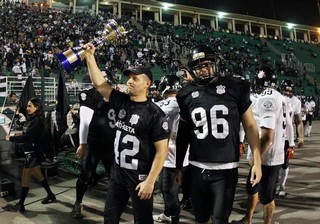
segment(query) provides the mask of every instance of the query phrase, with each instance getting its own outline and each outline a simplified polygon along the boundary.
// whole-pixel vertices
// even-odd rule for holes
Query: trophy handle
[[[71,48],[61,53],[56,54],[56,58],[59,60],[62,67],[69,75],[84,59],[86,50],[81,48],[78,52],[77,48]]]

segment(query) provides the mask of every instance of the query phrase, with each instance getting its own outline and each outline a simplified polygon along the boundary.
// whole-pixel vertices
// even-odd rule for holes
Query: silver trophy
[[[108,21],[108,22],[105,26],[100,37],[96,38],[92,41],[91,42],[95,47],[103,43],[109,43],[117,45],[122,44],[126,44],[127,42],[127,38],[126,34],[128,33],[124,28],[123,26],[119,25],[114,19]],[[85,56],[86,50],[81,47],[71,47],[71,48],[61,53],[56,54],[56,59],[57,57],[60,62],[60,63],[63,68],[68,74],[84,60]]]

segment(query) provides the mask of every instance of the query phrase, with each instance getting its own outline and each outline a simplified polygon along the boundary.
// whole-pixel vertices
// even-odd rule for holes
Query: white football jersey
[[[287,114],[285,118],[286,120],[286,129],[285,140],[288,140],[289,142],[289,146],[294,146],[294,132],[293,123],[293,119],[295,112],[294,112],[297,108],[293,109],[295,108],[292,106],[297,106],[292,104],[293,103],[292,98],[285,96],[284,96],[286,103],[286,112]]]
[[[284,153],[285,131],[286,122],[285,117],[287,116],[286,109],[286,103],[284,98],[277,90],[270,88],[265,89],[260,95],[257,100],[257,113],[259,114],[260,122],[259,124],[260,128],[266,128],[274,130],[274,136],[273,141],[270,146],[268,150],[262,155],[262,164],[270,166],[276,165],[280,165],[284,163]]]
[[[164,112],[168,121],[169,125],[170,134],[169,141],[168,145],[169,149],[167,157],[164,163],[164,167],[173,168],[175,168],[176,158],[176,140],[179,123],[180,118],[179,111],[179,107],[175,97],[167,97],[169,98],[156,102],[156,103]],[[184,161],[183,166],[187,166],[188,164],[188,150],[187,152]]]
[[[306,120],[306,116],[308,112],[306,106],[302,107],[301,108],[301,115],[302,121],[305,121]]]
[[[313,101],[308,102],[310,101],[306,101],[305,104],[306,107],[309,115],[312,115],[315,107],[315,102]]]
[[[301,112],[301,102],[299,98],[295,96],[293,96],[289,99],[291,100],[291,104],[294,116],[295,115],[300,114]]]

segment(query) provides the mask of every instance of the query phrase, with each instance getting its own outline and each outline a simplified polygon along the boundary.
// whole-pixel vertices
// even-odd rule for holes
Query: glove
[[[289,160],[293,158],[294,152],[294,148],[293,147],[289,147],[286,153],[286,155],[288,159]]]
[[[240,159],[245,151],[245,144],[241,142],[240,141],[239,148],[239,155]]]

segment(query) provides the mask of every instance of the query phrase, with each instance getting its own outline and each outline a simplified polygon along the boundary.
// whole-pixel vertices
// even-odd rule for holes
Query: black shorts
[[[255,194],[255,193],[259,192],[259,198],[260,202],[264,205],[269,203],[273,201],[275,196],[276,186],[279,172],[281,165],[269,166],[262,165],[262,176],[261,180],[258,184],[253,187],[252,187],[250,182],[251,172],[251,168],[247,178],[246,189],[248,194],[251,195]]]
[[[250,179],[251,177],[252,172],[252,168],[250,168],[249,174],[248,174],[246,182],[246,190],[248,195],[253,195],[259,192],[259,187],[260,183],[257,184],[253,187],[252,187]]]
[[[25,159],[25,163],[24,167],[26,168],[30,168],[40,165],[44,158],[44,157],[41,153],[34,151],[29,151],[31,152],[26,152],[24,153]]]
[[[266,166],[262,165],[262,177],[260,182],[259,197],[261,204],[266,205],[264,204],[268,204],[273,201],[275,196],[276,186],[278,178],[278,176],[281,165],[271,166]]]

